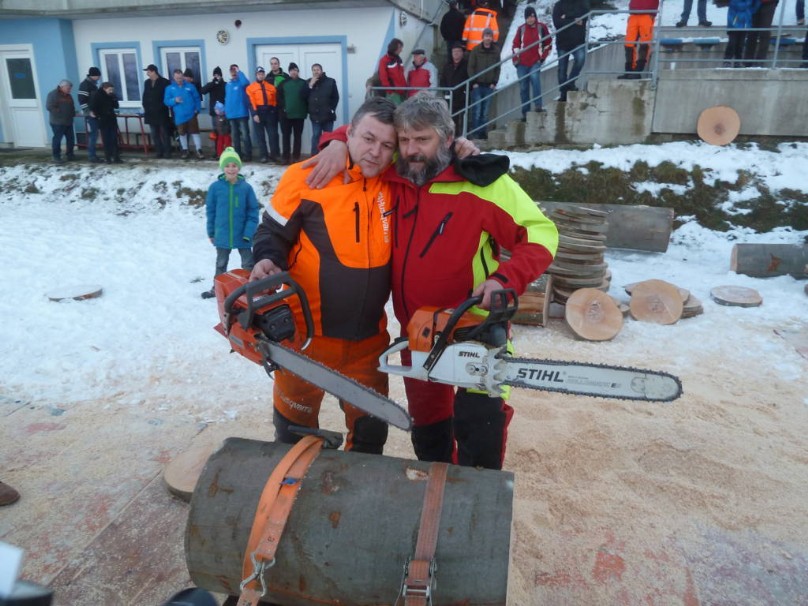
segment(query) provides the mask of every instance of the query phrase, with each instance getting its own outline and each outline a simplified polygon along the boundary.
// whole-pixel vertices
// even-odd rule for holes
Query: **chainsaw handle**
[[[256,310],[290,297],[296,294],[301,304],[306,330],[306,340],[302,350],[307,347],[314,333],[314,323],[307,297],[301,286],[286,272],[282,272],[251,282],[247,282],[233,291],[224,301],[224,311],[232,318],[233,307],[238,298],[245,294],[247,309],[238,316],[242,327],[246,330],[252,323]],[[268,295],[258,297],[259,293],[271,291]],[[287,286],[287,289],[280,289],[281,286]]]
[[[505,322],[513,316],[518,307],[518,299],[514,289],[502,289],[491,292],[491,306],[488,314],[483,321],[464,336],[464,340],[473,340],[493,324]],[[428,371],[432,369],[448,343],[449,337],[454,334],[455,326],[463,315],[472,307],[481,303],[484,296],[478,295],[468,299],[456,307],[448,319],[444,328],[436,340],[424,364],[424,368]],[[496,346],[502,343],[495,343]]]

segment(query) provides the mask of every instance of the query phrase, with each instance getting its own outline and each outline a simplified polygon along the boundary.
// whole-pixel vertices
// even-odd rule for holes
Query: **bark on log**
[[[606,246],[610,248],[622,248],[654,252],[666,252],[669,243],[673,225],[674,210],[670,208],[608,204],[580,204],[565,202],[557,202],[541,201],[537,203],[548,214],[557,208],[566,209],[578,207],[595,209],[608,212],[608,229],[606,233]]]
[[[796,278],[808,278],[808,245],[786,244],[748,243],[750,244],[734,244],[731,254],[730,268],[733,272],[754,277],[770,277],[784,275],[790,275]]]

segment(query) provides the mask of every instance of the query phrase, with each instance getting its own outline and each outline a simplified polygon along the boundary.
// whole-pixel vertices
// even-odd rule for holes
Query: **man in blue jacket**
[[[196,155],[198,159],[203,159],[202,147],[198,119],[198,115],[201,108],[201,98],[194,84],[185,81],[182,70],[176,68],[173,73],[174,83],[167,87],[164,97],[164,104],[172,109],[182,151],[181,157],[186,160],[189,155],[188,135],[190,134],[196,149]]]
[[[243,161],[252,161],[252,144],[250,136],[250,103],[245,90],[250,83],[247,77],[242,73],[237,65],[233,63],[230,67],[230,78],[225,88],[225,115],[231,126],[231,134],[233,142],[233,146]]]

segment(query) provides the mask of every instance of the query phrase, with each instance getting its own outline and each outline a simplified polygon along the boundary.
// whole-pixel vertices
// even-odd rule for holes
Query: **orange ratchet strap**
[[[435,558],[440,520],[448,468],[448,463],[431,463],[429,472],[429,476],[426,487],[414,557],[409,560],[405,566],[404,578],[400,596],[404,598],[404,606],[427,606],[431,604],[435,573],[437,569]]]
[[[260,600],[268,592],[264,573],[275,564],[275,554],[294,502],[301,486],[302,479],[322,449],[323,439],[309,435],[304,437],[291,448],[272,472],[263,490],[256,512],[243,562],[243,580],[240,586],[240,595],[237,606],[257,606]]]

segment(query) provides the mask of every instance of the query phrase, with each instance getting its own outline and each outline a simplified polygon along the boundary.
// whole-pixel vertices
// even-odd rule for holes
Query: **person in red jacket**
[[[628,20],[625,41],[625,74],[621,75],[618,79],[636,79],[640,78],[639,72],[643,72],[650,59],[654,23],[659,6],[659,0],[629,0],[629,11],[646,11],[638,13],[631,13]]]
[[[549,54],[552,48],[552,40],[548,27],[537,19],[536,11],[533,6],[528,6],[525,10],[525,23],[519,26],[513,41],[514,60],[519,80],[523,120],[524,122],[532,100],[535,112],[544,112],[542,100],[540,72],[542,64]],[[533,98],[529,97],[531,86],[533,90]]]
[[[378,73],[381,86],[386,87],[406,87],[407,84],[402,60],[400,56],[404,46],[402,41],[397,38],[393,38],[388,45],[387,52],[380,60],[378,66]],[[401,90],[386,90],[383,94],[397,105],[401,103],[405,97],[405,91]]]

